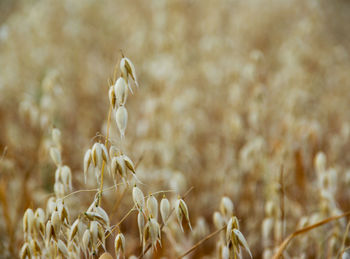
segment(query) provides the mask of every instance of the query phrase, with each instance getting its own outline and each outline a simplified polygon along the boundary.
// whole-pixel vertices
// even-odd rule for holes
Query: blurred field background
[[[345,0],[321,1],[288,0],[284,1],[192,0],[113,1],[109,0],[16,1],[0,0],[0,258],[16,258],[23,242],[22,219],[25,208],[43,207],[53,190],[55,168],[45,148],[45,141],[53,125],[62,131],[63,161],[73,170],[73,190],[85,189],[82,169],[84,153],[97,133],[105,134],[108,105],[108,80],[121,57],[121,50],[135,65],[140,87],[128,101],[129,118],[125,146],[133,160],[140,161],[138,172],[140,179],[147,184],[145,193],[174,187],[182,194],[192,186],[193,190],[186,200],[193,225],[203,224],[202,233],[187,233],[176,241],[179,254],[186,251],[202,237],[215,230],[212,217],[224,195],[232,199],[240,225],[255,258],[267,258],[287,235],[298,229],[301,218],[310,223],[350,210],[350,145],[350,2]],[[345,220],[323,226],[295,239],[285,252],[285,258],[336,258],[342,249],[350,244],[345,235]],[[324,152],[327,161],[325,169],[330,176],[330,191],[322,192],[314,162],[318,152]],[[139,252],[138,234],[134,216],[124,224],[127,242],[127,256]],[[216,251],[217,236],[198,249],[187,258],[219,258]],[[103,201],[112,221],[117,222],[130,205],[131,197],[123,199],[120,211],[112,212],[115,196]],[[93,194],[85,193],[71,199],[75,210],[90,204]],[[154,258],[176,258],[175,252],[169,252],[170,243],[166,242]],[[261,228],[268,217],[274,220],[269,234]],[[118,139],[116,126],[112,123],[112,137]],[[281,198],[285,201],[282,221]],[[283,167],[283,192],[281,186],[281,167]]]

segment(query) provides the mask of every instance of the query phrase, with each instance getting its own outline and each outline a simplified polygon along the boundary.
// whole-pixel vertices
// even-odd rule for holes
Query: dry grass
[[[83,238],[86,227],[91,239],[97,227],[97,240],[86,244],[90,250],[96,250],[96,258],[105,252],[102,245],[104,234],[106,251],[115,259],[115,239],[119,232],[125,237],[125,249],[118,240],[118,252],[129,258],[141,257],[150,258],[220,258],[240,256],[249,257],[239,233],[243,234],[254,258],[270,258],[281,255],[285,258],[333,258],[349,256],[348,217],[338,218],[350,210],[350,159],[349,155],[350,125],[348,112],[350,108],[350,5],[346,0],[321,1],[233,1],[229,0],[129,1],[44,1],[4,0],[0,5],[0,258],[18,258],[21,248],[27,243],[29,253],[38,245],[42,253],[53,246],[54,256],[66,257],[64,249],[84,257]],[[57,237],[41,236],[28,225],[24,234],[22,220],[26,210],[27,224],[31,222],[29,208],[35,213],[39,207],[44,211],[45,233],[56,219],[55,210],[62,222],[51,227],[58,231]],[[85,228],[75,242],[78,247],[73,249],[68,239],[76,219],[81,220]],[[145,207],[142,211],[133,201],[133,188],[135,183],[145,196]],[[170,212],[159,204],[164,195],[170,202],[171,215],[165,226],[162,216]],[[96,158],[91,159],[84,182],[84,155],[89,148]],[[132,92],[121,83],[112,92],[109,87],[120,78],[129,79]],[[124,54],[135,66],[119,66]],[[183,196],[188,208],[188,218],[184,206],[180,206],[177,195]],[[104,208],[108,218],[99,218],[94,213],[103,213],[97,208]],[[61,198],[68,213],[67,219],[62,214]],[[154,200],[147,201],[149,194],[154,194],[158,205],[156,210]],[[105,146],[109,156],[104,156],[103,146],[96,147],[95,142]],[[94,200],[101,206],[87,210]],[[232,216],[238,217],[239,226],[234,226]],[[143,229],[139,233],[140,217],[144,219]],[[132,172],[130,160],[136,169]],[[53,210],[46,208],[51,203]],[[155,234],[158,227],[161,235]]]

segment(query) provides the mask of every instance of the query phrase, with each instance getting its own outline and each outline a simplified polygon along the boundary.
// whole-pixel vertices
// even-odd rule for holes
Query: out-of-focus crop
[[[350,253],[348,213],[350,209],[350,158],[348,154],[350,137],[350,3],[344,0],[326,1],[197,0],[103,1],[64,0],[10,1],[0,1],[0,258],[7,258],[125,258],[279,258],[348,258]]]

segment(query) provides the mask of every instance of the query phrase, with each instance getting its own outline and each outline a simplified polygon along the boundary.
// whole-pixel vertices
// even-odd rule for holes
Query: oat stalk
[[[102,166],[101,173],[100,184],[99,199],[99,203],[98,201],[99,207],[101,204],[103,189],[104,171],[105,165],[105,161],[103,161]],[[105,140],[105,146],[107,147],[109,135],[110,122],[111,118],[112,107],[110,103],[109,108],[107,123],[107,134]]]
[[[177,258],[179,259],[184,257],[192,252],[205,242],[219,233],[224,230],[227,226],[228,225],[224,225],[222,228],[215,231],[211,233],[202,239],[194,245],[187,251]]]
[[[279,259],[289,243],[293,238],[297,236],[305,233],[320,226],[324,225],[328,223],[350,215],[350,211],[340,215],[327,218],[314,224],[298,230],[289,235],[281,244],[278,249],[278,250],[274,256],[273,255],[273,259]]]

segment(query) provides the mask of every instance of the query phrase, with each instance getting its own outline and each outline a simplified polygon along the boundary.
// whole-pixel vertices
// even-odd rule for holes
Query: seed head
[[[139,231],[140,243],[142,242],[143,236],[144,225],[145,225],[143,212],[140,210],[139,209],[137,221],[138,221],[138,227]]]
[[[227,246],[230,248],[235,247],[234,251],[240,251],[240,246],[241,246],[246,249],[252,259],[252,255],[250,251],[247,243],[243,235],[239,230],[238,220],[237,217],[233,216],[230,220],[227,225],[226,234],[226,238]]]
[[[68,258],[68,251],[67,247],[63,241],[62,240],[58,240],[57,245],[57,247],[60,255],[61,254],[64,258]]]
[[[50,197],[47,202],[46,210],[47,216],[49,216],[55,211],[56,207],[56,201],[55,197]]]
[[[119,106],[125,105],[125,103],[127,99],[128,92],[127,83],[123,77],[119,77],[114,86],[114,90],[116,98],[116,102],[118,105]]]
[[[135,174],[136,172],[135,173],[135,168],[134,164],[131,159],[127,156],[126,155],[122,155],[122,157],[124,161],[127,168]]]
[[[78,234],[80,220],[78,219],[76,219],[70,228],[68,239],[68,241],[72,241],[76,236],[77,232]]]
[[[31,251],[29,244],[26,242],[25,242],[21,249],[20,254],[20,258],[23,259],[28,258],[32,258]]]
[[[116,99],[115,88],[113,84],[111,87],[110,85],[109,94],[109,98],[110,104],[115,110],[116,103]]]
[[[50,153],[51,159],[52,159],[56,166],[60,166],[62,163],[61,154],[58,148],[55,147],[51,147],[50,149]]]
[[[121,59],[120,66],[120,67],[122,75],[127,82],[128,80],[129,75],[132,78],[138,88],[138,81],[137,81],[135,68],[133,64],[128,58],[124,57]],[[132,90],[129,85],[129,87],[131,92],[132,92]]]
[[[166,225],[166,222],[169,217],[170,213],[170,205],[169,200],[165,197],[163,197],[160,204],[160,212],[162,219],[164,225]]]
[[[114,244],[115,248],[115,253],[117,257],[118,259],[120,255],[124,254],[125,250],[125,238],[123,234],[122,233],[118,233],[118,235],[116,236]]]
[[[154,218],[157,220],[158,216],[158,204],[157,200],[153,195],[149,195],[149,196],[146,203],[147,203],[147,208],[149,216],[149,217]]]
[[[326,156],[323,152],[318,152],[315,158],[314,162],[316,171],[318,172],[316,173],[321,173],[326,171],[326,165],[327,161]]]
[[[98,231],[99,233],[98,226],[98,222],[96,221],[91,221],[90,224],[90,231],[92,243],[94,246],[97,243],[98,239]]]
[[[94,220],[97,221],[103,225],[105,226],[109,226],[109,221],[108,216],[99,214],[98,212],[94,211],[92,212],[86,212],[84,213],[86,217],[90,220]]]
[[[125,135],[126,125],[127,127],[128,114],[126,108],[124,106],[120,106],[117,110],[115,115],[116,119],[116,122],[122,139],[123,139]]]
[[[63,184],[60,182],[55,182],[54,187],[54,192],[57,198],[61,198],[64,197],[65,193],[65,189]]]
[[[44,210],[40,208],[39,208],[35,211],[35,215],[36,228],[42,236],[44,236],[45,228],[45,221],[46,219]]]
[[[221,212],[224,217],[228,219],[228,218],[232,217],[233,213],[233,211],[234,207],[232,202],[231,199],[225,196],[221,199],[220,208]]]
[[[125,178],[126,176],[126,165],[124,159],[120,156],[115,156],[117,157],[113,157],[111,164],[111,170],[113,177],[115,177],[119,174],[122,178]]]
[[[270,200],[271,201],[268,201],[265,205],[265,212],[268,217],[272,217],[276,216],[277,212],[277,210],[276,206],[274,202]]]
[[[23,229],[24,233],[30,234],[32,231],[35,225],[35,217],[32,209],[28,208],[25,213],[23,219]]]
[[[53,143],[56,144],[54,145],[58,147],[60,146],[61,138],[61,133],[59,129],[55,128],[53,128],[52,131],[52,137]]]
[[[86,251],[87,249],[88,251],[91,246],[92,241],[91,240],[91,235],[89,230],[87,229],[86,229],[83,235],[82,242],[83,249]]]
[[[61,167],[60,165],[59,168],[58,166],[55,172],[55,182],[59,182],[61,178],[61,172],[62,174],[61,170],[62,172]]]
[[[215,212],[214,212],[213,216],[213,220],[214,224],[217,229],[221,229],[224,226],[225,222],[221,214],[219,214],[221,213],[217,211]]]
[[[251,258],[253,258],[247,242],[242,233],[237,229],[233,229],[233,231],[236,236],[238,240],[239,245],[244,247],[249,254]]]
[[[67,166],[63,166],[61,170],[61,180],[66,190],[72,191],[72,176],[71,169]]]
[[[158,241],[160,245],[161,244],[160,240],[161,238],[160,227],[157,221],[153,218],[149,218],[149,219],[145,227],[144,234],[144,238],[143,247],[145,248],[146,243],[149,238],[154,249],[156,246]]]
[[[92,161],[95,167],[98,167],[100,170],[102,167],[102,163],[103,159],[102,154],[102,148],[100,143],[95,143],[92,148]]]
[[[222,256],[219,258],[224,259],[230,259],[230,252],[228,247],[226,246],[222,246],[221,249],[221,254],[220,256]]]
[[[183,228],[182,224],[183,218],[184,216],[192,232],[192,228],[190,223],[188,209],[186,204],[182,199],[178,199],[176,202],[175,207],[175,212],[179,223],[182,231],[184,231]]]
[[[132,197],[133,195],[133,200],[135,205],[138,210],[143,210],[145,205],[144,196],[142,191],[135,185],[133,188]]]
[[[52,240],[50,239],[52,238],[56,240],[56,235],[55,230],[51,222],[51,220],[48,220],[46,224],[46,228],[45,226],[46,232],[46,240],[48,241]]]
[[[34,255],[36,256],[41,255],[41,250],[40,245],[39,245],[37,240],[35,239],[31,239],[30,244],[30,248]]]
[[[84,180],[86,184],[86,181],[87,171],[90,165],[92,160],[92,156],[91,149],[88,149],[85,154],[84,159]]]
[[[106,250],[105,245],[105,232],[102,226],[103,225],[98,224],[98,239],[101,243],[104,250]]]
[[[111,159],[114,157],[119,156],[121,155],[121,151],[119,150],[120,149],[112,145],[109,150],[109,154]]]
[[[104,209],[102,207],[98,206],[99,207],[95,207],[94,209],[97,214],[98,215],[99,215],[102,220],[101,221],[102,225],[106,227],[107,228],[111,227],[110,226],[110,223],[108,215]]]
[[[265,218],[262,223],[262,232],[263,242],[268,242],[270,234],[272,231],[274,223],[274,219],[270,217],[266,218]]]
[[[100,143],[100,145],[102,149],[102,158],[105,163],[108,163],[109,162],[109,158],[108,151],[106,147],[103,143]]]
[[[233,216],[234,217],[231,217],[227,225],[226,232],[226,238],[227,244],[229,241],[233,241],[231,242],[234,243],[235,237],[233,234],[233,229],[239,229],[239,225],[237,217]]]
[[[61,219],[59,214],[58,211],[54,211],[51,216],[51,223],[54,229],[56,236],[59,233],[61,225]]]

